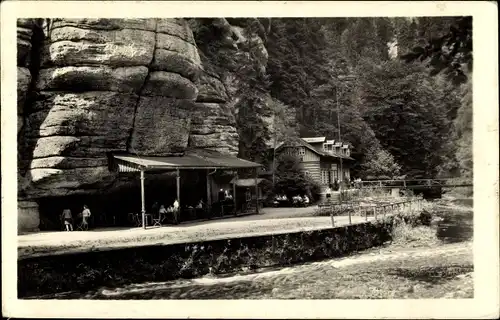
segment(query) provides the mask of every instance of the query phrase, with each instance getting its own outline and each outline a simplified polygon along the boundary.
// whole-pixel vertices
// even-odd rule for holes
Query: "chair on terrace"
[[[166,218],[166,215],[162,213],[159,213],[157,218],[156,219],[153,215],[153,226],[156,226],[161,227],[162,225],[162,224]]]

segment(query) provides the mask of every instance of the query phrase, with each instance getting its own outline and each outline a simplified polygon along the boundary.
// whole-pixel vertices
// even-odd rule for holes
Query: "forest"
[[[354,177],[401,178],[472,177],[472,17],[456,17],[376,18],[272,18],[264,40],[268,55],[265,68],[259,68],[258,52],[249,48],[249,55],[236,62],[236,73],[246,84],[239,87],[238,122],[240,137],[240,156],[264,162],[269,161],[265,140],[270,138],[266,123],[257,116],[265,103],[275,104],[280,113],[291,111],[295,114],[298,134],[303,137],[320,135],[338,139],[337,111],[339,115],[342,140],[350,144],[356,163],[352,171]],[[283,128],[273,137],[280,142],[291,136],[288,128]],[[258,32],[256,25],[246,26],[248,34]],[[220,60],[224,57],[219,53],[213,56]],[[219,66],[228,64],[224,60]]]

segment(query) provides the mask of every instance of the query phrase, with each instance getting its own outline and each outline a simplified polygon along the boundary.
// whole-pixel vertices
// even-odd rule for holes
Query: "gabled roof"
[[[305,142],[310,143],[322,143],[326,141],[326,137],[310,137],[306,138],[300,138],[303,139]]]
[[[283,142],[279,144],[276,148],[277,149],[278,149],[285,146],[294,147],[302,146],[310,150],[314,153],[320,156],[326,157],[341,158],[350,160],[354,160],[352,157],[338,154],[337,153],[325,152],[318,150],[305,141],[305,138],[291,138],[286,144]]]

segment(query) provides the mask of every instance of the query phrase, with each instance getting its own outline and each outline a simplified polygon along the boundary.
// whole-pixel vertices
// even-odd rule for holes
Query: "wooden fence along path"
[[[318,204],[320,212],[329,213],[332,219],[332,226],[334,226],[334,216],[344,215],[342,214],[347,211],[349,218],[349,224],[351,224],[352,212],[358,212],[365,217],[365,221],[368,221],[368,215],[373,216],[377,220],[378,216],[381,215],[385,218],[388,213],[392,213],[396,210],[399,212],[404,212],[407,208],[410,210],[414,209],[418,211],[422,209],[423,202],[423,198],[410,198],[412,199],[394,200],[383,199],[366,201],[360,200],[334,201],[327,202],[319,205]]]
[[[364,188],[400,188],[413,189],[431,187],[446,187],[450,188],[459,187],[470,187],[474,185],[472,179],[413,179],[411,180],[382,180],[366,181],[362,181],[358,183],[359,187]]]

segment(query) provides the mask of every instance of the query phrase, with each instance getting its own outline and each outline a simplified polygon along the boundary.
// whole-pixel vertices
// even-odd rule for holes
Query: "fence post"
[[[365,221],[368,221],[367,212],[366,208],[364,211],[365,219]]]
[[[336,226],[335,225],[334,222],[334,218],[333,211],[330,216],[331,216],[332,227]]]

